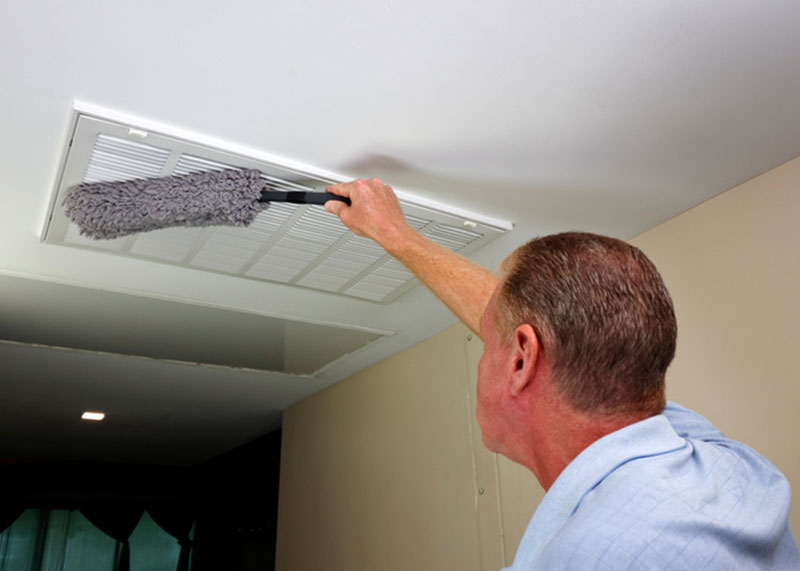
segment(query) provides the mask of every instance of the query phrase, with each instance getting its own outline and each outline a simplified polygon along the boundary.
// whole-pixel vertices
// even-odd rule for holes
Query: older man
[[[655,267],[639,250],[622,241],[592,234],[572,232],[535,239],[516,250],[503,264],[501,278],[424,238],[408,225],[392,189],[376,179],[335,185],[328,190],[351,198],[351,206],[332,200],[325,206],[355,232],[370,237],[415,273],[466,325],[481,336],[486,346],[478,370],[477,415],[486,447],[529,468],[547,492],[525,532],[511,570],[544,569],[716,569],[800,569],[800,552],[788,522],[790,495],[788,483],[778,470],[752,449],[728,439],[699,415],[665,400],[664,377],[675,351],[676,322],[671,299]]]

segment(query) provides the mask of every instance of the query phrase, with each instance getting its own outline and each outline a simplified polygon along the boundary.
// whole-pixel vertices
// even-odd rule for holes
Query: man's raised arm
[[[328,201],[325,206],[328,211],[337,215],[347,227],[357,234],[371,238],[414,273],[458,318],[474,332],[480,336],[480,322],[485,307],[499,282],[498,278],[486,269],[435,243],[420,234],[407,223],[398,200],[391,187],[377,179],[359,180],[328,187],[329,192],[350,198],[351,206],[339,201]]]

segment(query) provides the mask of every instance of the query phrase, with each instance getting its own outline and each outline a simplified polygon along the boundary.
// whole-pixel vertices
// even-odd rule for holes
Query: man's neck
[[[624,427],[644,419],[646,415],[609,416],[588,414],[574,410],[558,394],[549,394],[538,400],[536,419],[529,428],[529,439],[523,444],[527,445],[524,464],[534,473],[545,491],[549,489],[567,465],[585,449],[599,439]]]

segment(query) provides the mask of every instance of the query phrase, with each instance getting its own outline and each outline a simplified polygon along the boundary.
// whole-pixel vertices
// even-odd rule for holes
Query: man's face
[[[503,419],[501,401],[504,374],[506,374],[511,343],[504,343],[498,331],[497,314],[499,285],[485,309],[481,324],[481,336],[484,342],[484,351],[478,366],[477,396],[476,417],[481,428],[484,445],[490,450],[496,452],[503,452],[502,438],[503,432],[501,428]]]

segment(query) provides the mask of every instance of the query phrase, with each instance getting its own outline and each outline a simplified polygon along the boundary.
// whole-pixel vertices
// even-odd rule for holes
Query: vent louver
[[[298,171],[245,155],[202,144],[163,132],[145,131],[139,126],[77,112],[44,235],[44,242],[103,251],[206,271],[219,272],[246,278],[282,283],[384,303],[392,301],[417,283],[413,275],[372,241],[351,233],[337,218],[318,206],[273,203],[247,228],[173,228],[105,241],[97,241],[80,235],[77,227],[66,218],[61,204],[65,190],[80,182],[116,181],[239,167],[258,169],[274,188],[280,190],[320,190],[335,180]],[[505,229],[403,201],[403,206],[410,224],[437,243],[458,252],[469,253],[501,234]]]

